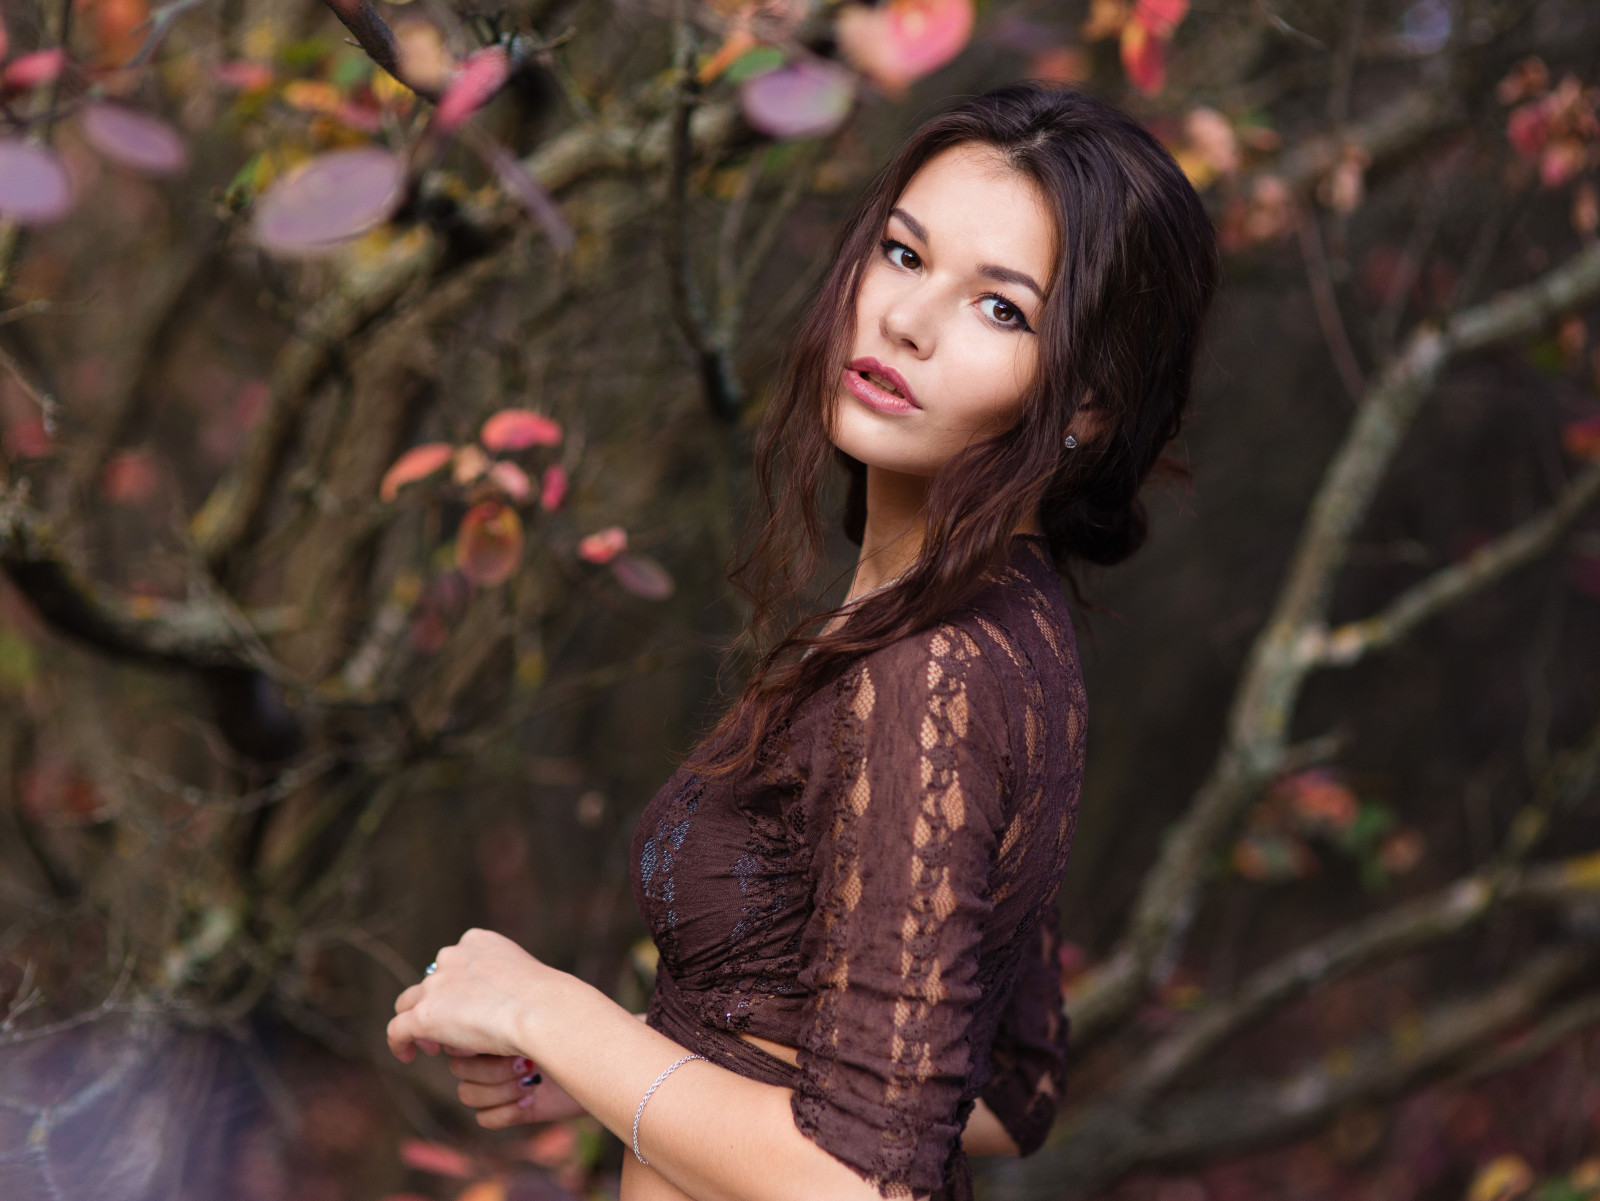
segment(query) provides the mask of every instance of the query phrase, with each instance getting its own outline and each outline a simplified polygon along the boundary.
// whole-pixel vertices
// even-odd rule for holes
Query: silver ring
[[[432,975],[438,968],[437,961],[429,964],[425,970],[425,975]]]

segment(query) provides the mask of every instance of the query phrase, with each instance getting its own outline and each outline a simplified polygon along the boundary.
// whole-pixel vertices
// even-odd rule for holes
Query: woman
[[[1111,107],[1076,93],[1018,83],[963,103],[919,128],[869,188],[843,230],[833,264],[801,327],[757,446],[756,478],[766,507],[755,547],[731,577],[757,604],[753,632],[777,629],[776,601],[799,594],[820,559],[817,494],[834,459],[848,471],[845,530],[862,547],[847,602],[776,639],[729,712],[646,808],[633,841],[634,892],[661,954],[656,990],[643,1025],[604,995],[489,931],[470,931],[398,999],[388,1038],[397,1057],[448,1050],[463,1099],[489,1128],[589,1112],[630,1144],[621,1184],[624,1201],[971,1196],[967,1153],[1028,1153],[1041,1144],[1056,1111],[1066,1038],[1055,952],[1055,908],[1080,793],[1085,706],[1060,568],[1125,559],[1145,538],[1138,488],[1179,426],[1217,262],[1210,224],[1180,169],[1144,129]]]

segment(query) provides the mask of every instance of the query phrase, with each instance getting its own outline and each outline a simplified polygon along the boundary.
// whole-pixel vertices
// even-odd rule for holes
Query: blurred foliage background
[[[1193,419],[1178,446],[1193,482],[1152,486],[1153,539],[1130,564],[1089,575],[1079,631],[1091,704],[1089,776],[1061,912],[1075,1063],[1056,1134],[1036,1157],[981,1166],[987,1198],[1577,1198],[1600,1192],[1600,520],[1600,191],[1600,10],[1586,0],[887,0],[876,7],[801,0],[413,0],[3,0],[0,81],[0,1191],[8,1198],[533,1198],[613,1195],[621,1144],[586,1121],[492,1136],[474,1127],[441,1063],[397,1069],[381,1037],[396,992],[468,925],[489,925],[639,1009],[654,968],[626,875],[633,819],[739,681],[744,610],[721,580],[746,503],[749,442],[790,330],[854,195],[911,127],[952,99],[1024,76],[1089,88],[1131,109],[1173,150],[1212,210],[1227,258]],[[810,605],[840,600],[854,555],[840,534]]]

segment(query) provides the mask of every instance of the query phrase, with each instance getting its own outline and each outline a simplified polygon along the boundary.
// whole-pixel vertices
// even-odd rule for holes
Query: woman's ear
[[[1092,397],[1081,402],[1067,428],[1067,432],[1073,436],[1079,446],[1090,444],[1100,437],[1108,423],[1104,407],[1095,402]]]

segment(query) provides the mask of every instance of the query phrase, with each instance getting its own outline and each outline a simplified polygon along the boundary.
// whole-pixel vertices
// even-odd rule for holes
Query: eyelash
[[[1021,307],[1002,294],[992,292],[984,294],[983,299],[993,299],[999,301],[1016,314],[1017,321],[1005,322],[989,319],[992,324],[1002,329],[1033,332],[1024,315]],[[893,239],[880,239],[880,247],[885,259],[897,266],[889,256],[893,249],[902,249],[914,255],[915,251],[904,243]]]

